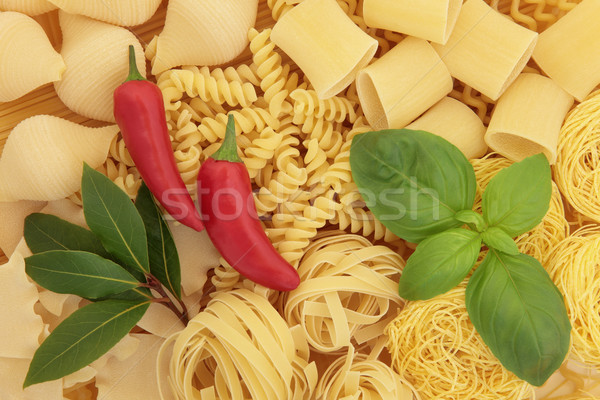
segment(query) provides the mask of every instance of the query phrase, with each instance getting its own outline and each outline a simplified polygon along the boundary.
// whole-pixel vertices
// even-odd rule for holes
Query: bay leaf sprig
[[[561,364],[568,352],[571,328],[563,297],[538,260],[520,252],[513,238],[532,229],[541,222],[548,209],[552,191],[550,167],[543,153],[531,156],[500,171],[489,183],[482,196],[482,214],[473,211],[476,183],[473,167],[459,150],[443,138],[427,132],[403,129],[363,133],[353,138],[350,157],[352,175],[368,207],[383,224],[399,237],[418,244],[414,252],[408,259],[399,282],[399,295],[408,300],[427,300],[452,289],[468,276],[479,259],[482,245],[487,246],[488,251],[480,265],[472,274],[466,287],[465,300],[470,319],[483,340],[504,367],[522,379],[536,386],[542,385]]]
[[[74,312],[52,331],[35,353],[24,382],[24,387],[63,377],[88,365],[108,351],[136,325],[153,302],[161,303],[173,311],[183,322],[187,324],[187,311],[181,299],[181,274],[178,253],[171,233],[149,189],[143,183],[134,204],[120,188],[104,175],[84,164],[82,179],[82,194],[84,215],[89,230],[52,215],[37,213],[28,216],[25,221],[24,233],[26,241],[33,254],[25,260],[27,274],[42,287],[58,293],[74,294],[93,302]]]

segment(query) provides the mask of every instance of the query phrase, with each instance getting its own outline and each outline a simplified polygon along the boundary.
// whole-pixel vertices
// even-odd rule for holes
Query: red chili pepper
[[[144,78],[139,72],[136,65],[134,47],[129,45],[129,65],[130,71],[126,81],[117,88],[114,93],[114,115],[121,132],[127,148],[141,176],[150,190],[171,216],[183,224],[199,231],[204,230],[204,225],[192,199],[178,171],[172,149],[168,131],[162,94],[158,86]]]
[[[252,281],[276,290],[287,291],[295,289],[299,284],[299,274],[274,248],[265,233],[258,218],[252,195],[251,183],[247,169],[238,156],[233,115],[229,115],[228,123],[224,142],[216,153],[202,164],[198,177],[198,194],[200,210],[210,239],[226,261],[241,274]]]

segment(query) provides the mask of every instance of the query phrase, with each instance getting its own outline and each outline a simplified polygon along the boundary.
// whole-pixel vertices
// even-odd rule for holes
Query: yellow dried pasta
[[[63,10],[71,14],[83,15],[101,21],[122,26],[132,26],[141,24],[149,20],[156,11],[162,0],[48,0],[53,4]]]
[[[388,325],[385,332],[388,337],[387,347],[392,357],[392,367],[405,379],[410,382],[423,399],[439,399],[520,400],[529,398],[533,392],[532,386],[504,369],[485,344],[469,320],[464,300],[466,284],[464,282],[457,287],[430,300],[408,302],[395,320]]]
[[[8,12],[0,12],[0,103],[15,100],[38,87],[47,83],[60,80],[66,68],[63,58],[55,51],[41,26],[33,19],[23,14],[13,11]]]
[[[118,126],[110,126],[102,128],[88,128],[54,116],[42,115],[26,119],[13,129],[0,158],[0,201],[9,201],[22,199],[47,201],[61,199],[70,195],[79,190],[83,165],[85,161],[93,168],[100,166],[106,158],[110,144],[118,131]],[[49,153],[53,154],[52,158],[46,157]]]
[[[179,399],[219,399],[248,397],[261,399],[276,398],[303,399],[304,395],[299,389],[310,393],[316,383],[316,368],[307,362],[308,356],[307,351],[296,351],[306,347],[306,343],[302,344],[302,336],[294,335],[282,318],[266,299],[245,289],[238,289],[230,292],[219,293],[211,300],[205,309],[193,318],[185,329],[166,340],[159,352],[158,358],[159,362],[170,353],[168,377],[172,395]],[[169,389],[161,385],[161,398],[165,398],[164,392]]]
[[[85,17],[60,11],[59,16],[63,38],[61,53],[67,66],[63,79],[55,84],[56,91],[61,100],[72,110],[86,117],[103,121],[114,122],[113,107],[114,109],[113,92],[126,78],[129,70],[128,55],[128,46],[133,44],[136,54],[136,64],[141,74],[145,76],[145,66],[142,48],[137,38],[129,30]]]
[[[0,11],[16,11],[30,16],[34,16],[48,12],[58,8],[48,0],[0,0]]]
[[[307,341],[316,352],[329,353],[341,350],[352,344],[361,328],[377,323],[387,314],[388,310],[402,306],[402,301],[397,294],[397,282],[405,261],[397,254],[385,246],[375,246],[365,238],[357,235],[344,235],[337,234],[315,240],[307,249],[298,269],[302,281],[295,290],[284,294],[283,302],[284,306],[283,315],[290,326],[300,325]]]

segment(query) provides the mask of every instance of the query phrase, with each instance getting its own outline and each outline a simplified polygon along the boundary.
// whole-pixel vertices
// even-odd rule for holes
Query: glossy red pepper
[[[300,283],[298,272],[273,248],[260,223],[253,200],[251,184],[247,169],[238,156],[233,115],[229,115],[227,129],[224,142],[216,153],[202,164],[198,177],[198,194],[200,210],[210,239],[226,261],[243,276],[257,283],[276,290],[287,291],[295,289]]]
[[[204,230],[204,225],[192,199],[178,171],[172,149],[166,121],[163,99],[160,89],[153,83],[145,79],[138,71],[136,65],[134,47],[129,46],[129,61],[130,71],[126,81],[117,88],[114,93],[114,115],[117,123],[120,128],[126,146],[142,178],[150,190],[171,216],[183,224],[199,231]]]

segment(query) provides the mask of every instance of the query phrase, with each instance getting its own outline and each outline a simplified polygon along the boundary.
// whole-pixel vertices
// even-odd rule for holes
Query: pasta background
[[[171,137],[178,166],[189,189],[193,194],[195,178],[202,162],[215,151],[225,131],[226,113],[233,111],[236,117],[240,154],[249,167],[256,194],[255,200],[266,229],[278,250],[294,265],[302,265],[304,252],[324,235],[340,234],[339,229],[366,237],[356,240],[367,249],[374,244],[389,249],[385,254],[405,255],[406,245],[385,228],[366,208],[351,178],[348,158],[351,139],[354,135],[371,129],[364,117],[354,83],[331,99],[321,100],[294,62],[271,42],[269,27],[301,0],[260,0],[256,28],[248,33],[249,47],[237,58],[221,68],[184,66],[155,76],[164,93]],[[397,312],[392,306],[375,327],[364,324],[353,337],[354,357],[348,357],[350,347],[319,355],[308,343],[297,346],[303,355],[292,360],[292,374],[284,379],[300,398],[309,398],[317,393],[334,393],[328,382],[345,382],[347,388],[355,387],[356,377],[365,371],[386,370],[373,360],[378,357],[389,364],[389,358],[381,340],[374,339]],[[51,85],[46,85],[17,102],[0,104],[0,142],[21,118],[32,113],[48,113],[91,126],[103,125],[71,112],[56,96]],[[287,299],[247,281],[224,263],[220,264],[205,287],[207,296],[200,301],[197,288],[190,288],[185,301],[192,302],[194,313],[228,290],[246,290],[267,300],[283,313]],[[488,4],[519,24],[540,32],[565,13],[575,2],[547,0],[531,4],[524,1],[488,0]],[[560,195],[555,189],[550,211],[535,235],[520,238],[521,249],[540,258],[569,232]],[[109,145],[108,158],[98,167],[134,198],[141,180],[118,134]],[[362,2],[354,0],[335,1],[356,25],[380,44],[375,57],[381,57],[401,40],[404,36],[366,26],[362,14]],[[451,96],[470,106],[480,119],[487,125],[494,101],[455,79]],[[166,5],[164,1],[157,14],[145,24],[132,29],[147,49],[146,55],[153,59],[156,43],[145,46],[163,27]],[[96,387],[93,378],[65,389],[66,398],[93,398]],[[487,391],[501,386],[509,393],[532,393],[522,382],[505,377],[488,383]],[[39,18],[56,48],[60,43],[61,37],[55,11]],[[494,155],[484,158],[490,162],[482,167],[490,177],[500,166],[509,165]],[[331,365],[331,371],[315,370],[313,360],[319,365]],[[311,310],[320,310],[328,305],[315,300]],[[426,389],[415,388],[414,396],[425,398]],[[312,336],[323,341],[323,330],[314,329]],[[470,349],[472,336],[459,338]],[[394,384],[394,373],[385,375],[389,386]],[[293,329],[292,334],[297,344],[297,335],[304,336],[300,329]],[[536,71],[533,64],[527,71]]]

